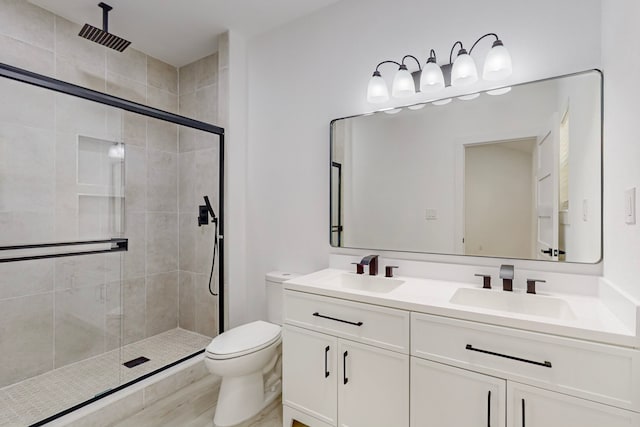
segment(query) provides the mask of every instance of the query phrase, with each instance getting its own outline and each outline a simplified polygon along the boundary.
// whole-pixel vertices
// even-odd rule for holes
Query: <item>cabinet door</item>
[[[509,427],[636,427],[640,425],[640,414],[593,402],[517,383],[508,382],[508,411]]]
[[[409,409],[409,356],[367,345],[339,339],[338,346],[338,395],[339,399],[338,412],[338,426],[343,427],[408,427]]]
[[[505,427],[506,380],[501,379],[417,358],[411,356],[411,427]]]
[[[337,367],[337,355],[338,349],[337,338],[287,325],[283,330],[283,404],[308,414],[328,424],[337,425],[337,378],[339,374]]]

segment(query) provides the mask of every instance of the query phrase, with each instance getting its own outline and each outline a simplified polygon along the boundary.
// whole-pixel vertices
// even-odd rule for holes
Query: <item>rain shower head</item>
[[[115,35],[108,32],[108,13],[114,8],[102,2],[97,5],[103,9],[103,29],[97,28],[87,23],[82,28],[78,35],[91,41],[95,42],[112,49],[122,52],[132,43]]]

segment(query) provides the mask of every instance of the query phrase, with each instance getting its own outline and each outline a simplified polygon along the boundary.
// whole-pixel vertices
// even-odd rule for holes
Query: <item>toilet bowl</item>
[[[206,349],[205,365],[212,374],[222,377],[222,383],[220,389],[214,420],[215,426],[220,427],[232,426],[240,423],[258,413],[275,399],[280,394],[281,388],[279,375],[272,384],[265,384],[265,376],[273,369],[280,356],[281,326],[262,321],[256,321],[230,330],[216,337]]]
[[[281,392],[281,367],[280,358],[281,354],[282,292],[282,282],[296,276],[290,273],[274,272],[267,274],[267,298],[269,322],[257,321],[233,328],[214,338],[205,353],[205,364],[210,372],[222,378],[214,420],[214,427],[230,427],[241,423],[257,414],[277,398]]]

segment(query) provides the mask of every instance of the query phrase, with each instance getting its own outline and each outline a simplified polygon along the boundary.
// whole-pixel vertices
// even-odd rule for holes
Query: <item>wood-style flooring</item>
[[[215,376],[210,375],[155,403],[136,414],[114,425],[116,427],[212,427],[220,382]],[[277,399],[254,418],[243,423],[238,427],[282,427],[282,406],[281,399]]]

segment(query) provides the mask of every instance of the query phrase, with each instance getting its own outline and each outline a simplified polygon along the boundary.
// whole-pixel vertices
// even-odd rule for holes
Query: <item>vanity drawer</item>
[[[410,317],[409,312],[390,308],[327,297],[289,290],[285,290],[283,310],[285,323],[352,340],[406,354],[409,354],[409,333]]]
[[[640,410],[640,359],[636,350],[508,328],[424,314],[412,313],[411,338],[411,355],[418,357],[461,367],[516,381],[523,382],[632,410]]]

